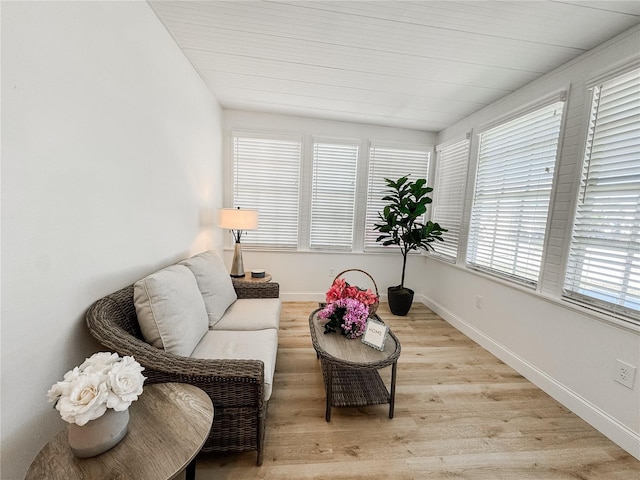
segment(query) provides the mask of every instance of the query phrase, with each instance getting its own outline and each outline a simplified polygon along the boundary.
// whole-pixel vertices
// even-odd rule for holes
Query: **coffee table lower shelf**
[[[325,321],[317,316],[322,309],[318,308],[309,315],[309,325],[312,344],[320,363],[326,395],[326,408],[325,415],[326,421],[330,423],[332,407],[361,406],[389,403],[389,418],[393,418],[394,413],[397,361],[401,352],[400,342],[391,329],[387,330],[386,341],[382,350],[374,349],[360,341],[337,334],[327,334],[324,330]],[[391,377],[388,390],[380,375],[380,370],[391,366]],[[379,315],[375,314],[371,318],[383,323]]]
[[[331,414],[331,407],[361,406],[390,403],[389,418],[393,418],[393,398],[383,381],[378,370],[346,368],[322,360],[322,370],[326,395],[326,420],[330,422]]]

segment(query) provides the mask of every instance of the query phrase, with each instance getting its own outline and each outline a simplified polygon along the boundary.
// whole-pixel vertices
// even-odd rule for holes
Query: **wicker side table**
[[[243,277],[232,277],[232,281],[234,284],[238,283],[242,284],[243,283],[253,284],[254,283],[264,283],[272,281],[272,275],[268,273],[265,273],[265,276],[256,278],[251,276],[250,272]]]
[[[331,407],[336,406],[360,406],[389,403],[389,419],[394,417],[394,409],[397,362],[401,351],[400,342],[390,329],[383,352],[376,350],[362,343],[360,338],[350,339],[336,333],[324,334],[324,328],[317,316],[320,309],[315,309],[308,318],[313,346],[321,363],[326,395],[326,405],[325,418],[328,423],[331,418]],[[378,369],[392,365],[390,390],[381,379]],[[378,315],[374,315],[375,320],[382,321]]]

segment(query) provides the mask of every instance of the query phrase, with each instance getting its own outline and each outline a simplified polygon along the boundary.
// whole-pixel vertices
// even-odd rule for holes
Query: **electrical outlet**
[[[330,267],[328,276],[330,277],[334,277],[335,275],[335,269]]]
[[[478,309],[482,309],[484,304],[484,299],[482,296],[478,295],[476,295],[475,300],[475,307]]]
[[[617,382],[633,390],[636,372],[636,367],[617,359],[616,364],[616,369],[614,379]]]

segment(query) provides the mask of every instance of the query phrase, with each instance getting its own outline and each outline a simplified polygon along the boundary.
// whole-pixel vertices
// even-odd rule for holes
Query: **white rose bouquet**
[[[86,359],[83,364],[66,373],[63,380],[53,385],[47,394],[49,401],[56,402],[55,408],[60,412],[62,419],[69,423],[74,423],[80,426],[103,415],[109,407],[117,411],[125,411],[143,392],[143,383],[146,378],[142,375],[143,367],[130,356],[119,357],[118,353],[99,352]]]

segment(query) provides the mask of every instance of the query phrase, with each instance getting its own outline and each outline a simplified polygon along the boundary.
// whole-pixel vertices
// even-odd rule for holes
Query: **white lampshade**
[[[233,230],[252,230],[258,228],[258,210],[253,210],[234,208],[224,208],[219,210],[218,226],[222,228]]]

